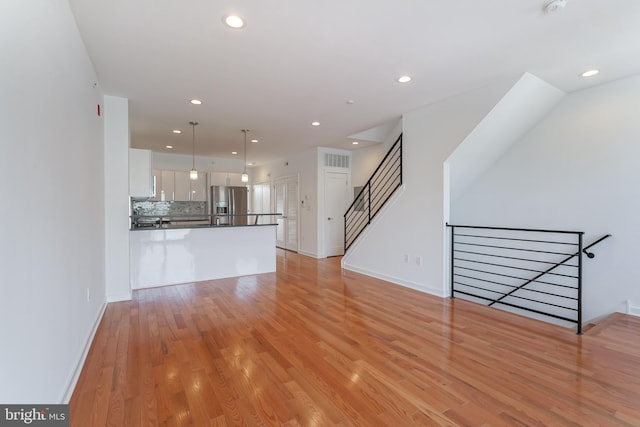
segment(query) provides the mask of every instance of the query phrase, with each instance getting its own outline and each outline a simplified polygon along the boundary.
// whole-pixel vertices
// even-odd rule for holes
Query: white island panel
[[[131,232],[130,241],[131,273],[131,288],[136,289],[264,273],[276,271],[275,226],[190,228],[137,230]]]

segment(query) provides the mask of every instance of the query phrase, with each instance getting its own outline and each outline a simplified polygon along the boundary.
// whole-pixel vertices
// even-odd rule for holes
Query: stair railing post
[[[371,181],[367,182],[367,187],[368,215],[368,220],[367,224],[370,224],[371,222],[371,186],[370,182]]]
[[[450,246],[451,244],[450,253],[450,287],[451,297],[453,300],[454,296],[454,230],[455,226],[450,226]]]
[[[578,286],[578,298],[577,305],[578,303],[577,312],[577,335],[582,335],[582,271],[583,249],[583,235],[581,232],[578,236]]]

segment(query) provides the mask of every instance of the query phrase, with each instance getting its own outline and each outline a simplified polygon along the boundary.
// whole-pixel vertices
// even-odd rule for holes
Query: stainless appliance
[[[248,199],[248,192],[247,187],[239,186],[211,186],[210,190],[211,194],[211,206],[212,224],[217,225],[247,225]]]

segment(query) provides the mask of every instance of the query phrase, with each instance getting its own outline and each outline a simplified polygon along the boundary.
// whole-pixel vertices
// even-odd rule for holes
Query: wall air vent
[[[324,160],[325,167],[350,168],[349,161],[349,155],[345,155],[332,153],[325,153]]]

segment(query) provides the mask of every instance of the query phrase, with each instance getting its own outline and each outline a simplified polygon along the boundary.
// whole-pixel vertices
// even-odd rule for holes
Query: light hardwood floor
[[[108,305],[70,404],[72,427],[127,426],[495,426],[640,426],[640,319],[618,314],[578,337],[574,331],[459,300],[442,299],[340,269],[340,258],[318,260],[279,250],[276,273],[136,291],[132,301]]]

